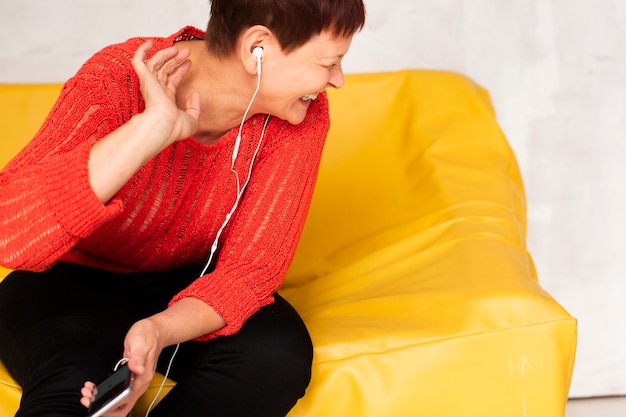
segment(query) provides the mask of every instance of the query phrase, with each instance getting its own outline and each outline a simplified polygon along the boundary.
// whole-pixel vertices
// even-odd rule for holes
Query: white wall
[[[347,72],[385,71],[412,67],[447,69],[463,72],[490,90],[500,123],[518,155],[526,183],[529,205],[529,243],[544,287],[579,320],[579,348],[571,396],[626,394],[626,326],[620,321],[626,314],[626,216],[626,101],[626,1],[607,0],[366,0],[369,16],[366,30],[357,37],[344,66]],[[70,76],[89,55],[108,43],[120,41],[135,35],[151,34],[168,35],[187,23],[204,28],[209,9],[205,0],[158,1],[154,0],[28,0],[0,0],[0,39],[4,48],[0,54],[0,82],[61,82]]]

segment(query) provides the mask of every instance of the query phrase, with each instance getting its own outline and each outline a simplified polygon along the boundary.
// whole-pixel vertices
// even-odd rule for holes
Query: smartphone
[[[87,411],[87,417],[98,417],[109,411],[118,404],[123,399],[131,393],[131,386],[132,374],[128,368],[127,363],[119,366],[115,372],[96,387],[96,394]]]

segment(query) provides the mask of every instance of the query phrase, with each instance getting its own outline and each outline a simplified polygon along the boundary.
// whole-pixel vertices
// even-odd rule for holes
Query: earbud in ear
[[[263,47],[258,46],[253,49],[252,54],[259,59],[262,57],[264,51]]]
[[[263,47],[257,46],[252,50],[252,54],[257,58],[257,75],[259,75],[260,77],[261,71],[261,61],[264,51]]]

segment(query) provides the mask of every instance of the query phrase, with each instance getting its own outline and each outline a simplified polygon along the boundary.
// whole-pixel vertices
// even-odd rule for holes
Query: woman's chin
[[[287,121],[291,124],[296,125],[301,123],[305,118],[307,114],[308,109],[311,104],[311,100],[305,100],[299,99],[289,110],[283,117],[279,116],[282,119]]]

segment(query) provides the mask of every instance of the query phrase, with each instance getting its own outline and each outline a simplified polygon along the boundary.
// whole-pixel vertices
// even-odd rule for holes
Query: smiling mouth
[[[314,93],[316,94],[309,94],[302,97],[301,96],[301,100],[306,102],[314,100],[318,97],[318,93]]]

